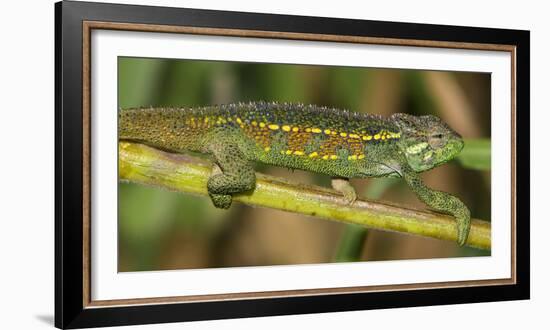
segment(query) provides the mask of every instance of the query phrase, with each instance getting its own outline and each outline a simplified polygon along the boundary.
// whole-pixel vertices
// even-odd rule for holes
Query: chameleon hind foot
[[[210,193],[209,195],[213,204],[216,208],[225,209],[229,209],[232,203],[232,195],[220,194],[214,194]]]
[[[232,203],[232,195],[238,193],[252,190],[255,186],[255,171],[236,144],[229,141],[214,144],[212,147],[211,152],[215,160],[215,164],[211,175],[207,183],[207,190],[215,207],[224,209],[228,209]]]
[[[209,195],[211,200],[213,204],[216,208],[225,209],[229,209],[232,203],[232,195],[228,194],[219,194],[211,193],[209,189]],[[221,169],[217,164],[213,164],[211,175],[211,177],[218,175],[222,175],[223,174]]]
[[[332,187],[337,191],[342,193],[344,196],[344,198],[349,205],[353,204],[357,199],[357,195],[355,189],[347,178],[332,178],[331,183]]]
[[[255,181],[248,180],[244,181],[244,177],[234,176],[235,175],[225,174],[217,174],[210,177],[207,183],[207,189],[211,199],[215,207],[224,209],[228,209],[232,203],[232,194],[238,193],[254,189]]]

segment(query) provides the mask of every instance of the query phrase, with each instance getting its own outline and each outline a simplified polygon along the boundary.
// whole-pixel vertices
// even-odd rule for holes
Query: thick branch
[[[280,178],[276,178],[258,173],[256,187],[253,192],[234,195],[234,200],[251,205],[273,208],[348,223],[356,224],[376,229],[412,234],[446,240],[456,241],[456,225],[454,219],[444,215],[408,209],[365,200],[358,200],[351,205],[347,204],[340,194],[330,189],[314,186],[292,183]],[[167,153],[143,145],[125,142],[119,142],[119,179],[146,185],[160,187],[174,191],[203,195],[207,195],[206,184],[212,166],[187,156]],[[466,244],[473,247],[484,249],[491,249],[491,231],[489,222],[473,219],[469,238]]]

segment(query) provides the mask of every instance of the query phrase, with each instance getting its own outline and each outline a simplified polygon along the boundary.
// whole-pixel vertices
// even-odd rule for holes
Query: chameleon
[[[357,194],[348,179],[355,178],[386,177],[401,177],[420,200],[432,209],[455,216],[457,226],[457,243],[464,246],[470,230],[470,211],[460,199],[448,193],[431,189],[422,182],[418,174],[450,161],[461,151],[464,145],[462,137],[436,116],[431,115],[417,116],[401,113],[396,113],[388,117],[314,105],[295,103],[281,103],[261,101],[189,108],[173,107],[159,107],[120,109],[118,113],[119,123],[119,139],[146,144],[156,148],[176,153],[195,152],[206,154],[212,158],[214,168],[207,182],[207,190],[214,206],[226,210],[232,203],[232,194],[254,190],[256,178],[252,163],[256,162],[293,169],[299,169],[331,176],[333,188],[342,194],[349,205],[356,200]]]

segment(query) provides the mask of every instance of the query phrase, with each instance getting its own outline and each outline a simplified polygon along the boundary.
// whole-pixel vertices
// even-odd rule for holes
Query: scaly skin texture
[[[207,188],[214,205],[219,208],[230,208],[233,194],[255,189],[255,173],[251,162],[257,162],[329,175],[333,177],[333,187],[342,192],[350,204],[356,199],[355,191],[349,183],[349,178],[401,176],[421,200],[433,209],[453,215],[457,221],[459,245],[466,243],[470,226],[470,213],[467,207],[456,197],[444,192],[433,190],[423,184],[418,174],[449,161],[461,151],[463,144],[461,137],[435,116],[413,116],[405,114],[395,114],[389,118],[368,114],[361,114],[311,105],[279,103],[251,102],[196,108],[145,108],[121,110],[119,114],[119,139],[138,142],[173,152],[193,151],[211,155],[219,170],[213,172],[207,183]]]

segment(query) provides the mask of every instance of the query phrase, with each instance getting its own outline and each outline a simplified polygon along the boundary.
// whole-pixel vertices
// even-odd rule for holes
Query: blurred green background
[[[255,208],[234,203],[229,211],[215,209],[208,198],[175,193],[129,183],[119,183],[118,271],[134,271],[314,263],[456,257],[490,255],[490,251],[458,247],[456,243],[373,230],[270,209]],[[397,111],[418,115],[433,114],[440,117],[466,139],[490,138],[490,74],[477,73],[277,64],[154,59],[118,57],[118,86],[119,108],[146,106],[173,106],[188,107],[256,100],[311,103],[388,116]],[[490,164],[454,161],[422,175],[427,185],[459,196],[471,210],[473,217],[490,221]],[[368,180],[352,180],[359,196],[383,200],[421,209],[425,207],[400,179],[372,179]],[[306,183],[330,186],[330,178],[306,172],[258,165],[257,171]],[[481,141],[481,152],[489,152],[488,141]]]

